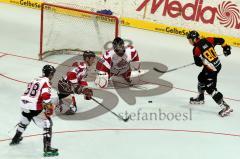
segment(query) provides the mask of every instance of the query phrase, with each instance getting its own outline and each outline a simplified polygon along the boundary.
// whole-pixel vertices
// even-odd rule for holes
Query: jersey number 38
[[[37,93],[39,90],[40,84],[38,83],[29,83],[28,86],[27,90],[24,92],[24,95],[27,95],[31,97],[35,97]]]

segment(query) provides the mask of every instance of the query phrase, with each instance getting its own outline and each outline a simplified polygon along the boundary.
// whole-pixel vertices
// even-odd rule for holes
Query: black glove
[[[196,65],[200,67],[203,65],[202,59],[198,56],[194,56],[194,60],[195,64]]]
[[[82,87],[80,85],[76,84],[73,85],[74,93],[79,94],[83,93],[82,92]]]
[[[93,94],[93,93],[92,89],[88,88],[84,88],[82,92],[85,96],[84,95],[85,99],[86,100],[90,100],[92,98]]]
[[[228,45],[227,45],[223,47],[223,53],[226,57],[227,56],[231,54],[231,47]]]

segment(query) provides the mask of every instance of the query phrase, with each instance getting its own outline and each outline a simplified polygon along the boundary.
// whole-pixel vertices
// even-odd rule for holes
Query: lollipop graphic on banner
[[[235,4],[234,4],[230,1],[223,1],[223,3],[219,4],[217,10],[217,18],[220,22],[220,24],[224,25],[226,27],[236,28],[236,30],[239,26],[240,20],[240,12],[239,7]]]

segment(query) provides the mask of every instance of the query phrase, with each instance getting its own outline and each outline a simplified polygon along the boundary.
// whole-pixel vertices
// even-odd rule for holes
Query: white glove
[[[107,72],[99,71],[96,78],[95,83],[95,85],[101,88],[106,88],[108,85],[108,80],[109,76]]]

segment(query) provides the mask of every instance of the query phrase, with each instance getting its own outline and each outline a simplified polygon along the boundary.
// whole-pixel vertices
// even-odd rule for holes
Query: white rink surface
[[[167,112],[178,112],[182,113],[187,112],[192,108],[192,120],[184,121],[141,121],[131,121],[124,123],[115,118],[111,113],[107,113],[99,117],[88,120],[79,121],[63,120],[57,117],[53,118],[54,125],[53,128],[53,146],[59,148],[60,156],[56,158],[65,159],[76,159],[80,158],[91,159],[121,159],[125,158],[140,159],[183,159],[211,159],[215,158],[220,159],[235,159],[239,158],[240,136],[240,107],[240,84],[239,86],[240,76],[239,72],[240,64],[240,48],[232,48],[232,55],[227,58],[220,56],[223,67],[218,77],[218,89],[227,97],[226,102],[230,104],[234,110],[230,117],[222,118],[218,117],[217,113],[220,109],[209,96],[206,96],[206,104],[202,106],[190,106],[188,103],[189,97],[196,96],[196,92],[197,76],[200,70],[195,66],[191,66],[183,69],[162,75],[161,78],[172,83],[174,87],[171,91],[162,95],[149,97],[138,97],[134,106],[128,106],[119,96],[119,101],[118,106],[112,110],[118,113],[126,111],[135,112],[141,108],[144,110],[154,112],[160,109]],[[39,30],[40,16],[39,11],[4,4],[0,3],[0,53],[0,103],[0,159],[33,159],[42,158],[42,136],[37,134],[41,134],[42,130],[37,127],[34,123],[31,123],[23,136],[36,135],[24,138],[20,145],[11,147],[9,145],[10,139],[14,133],[13,127],[19,122],[20,113],[20,109],[18,105],[20,96],[27,85],[18,81],[29,81],[33,78],[41,74],[41,67],[48,63],[19,57],[20,56],[33,58],[37,58],[37,54],[39,49]],[[123,38],[131,39],[138,51],[142,61],[150,61],[163,63],[169,67],[169,69],[184,65],[192,62],[192,47],[185,38],[156,33],[152,32],[129,28],[122,28],[121,32]],[[93,102],[79,101],[78,102],[83,103],[79,111],[95,106]],[[46,59],[52,62],[60,62],[64,60],[64,56],[54,57]],[[148,103],[149,99],[154,102],[152,104]],[[222,49],[218,47],[219,55]],[[15,79],[14,81],[6,76]],[[117,94],[113,89],[112,93]]]

